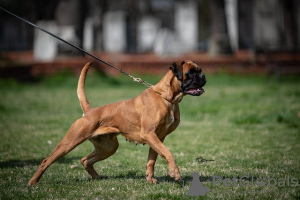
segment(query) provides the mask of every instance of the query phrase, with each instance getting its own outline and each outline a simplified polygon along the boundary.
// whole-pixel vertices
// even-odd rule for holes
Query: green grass
[[[195,197],[191,199],[300,199],[300,186],[295,187],[289,186],[279,187],[251,185],[244,187],[238,183],[238,187],[227,187],[222,184],[213,186],[212,179],[214,175],[220,175],[222,179],[247,176],[242,183],[247,183],[253,175],[255,180],[261,177],[270,177],[276,179],[294,177],[300,185],[300,120],[297,115],[300,111],[300,77],[284,77],[280,84],[272,80],[266,81],[265,77],[231,75],[218,74],[220,75],[207,75],[208,82],[205,88],[205,94],[200,97],[185,97],[180,105],[181,113],[181,123],[175,132],[166,138],[165,143],[174,155],[184,181],[184,189],[186,194],[192,182],[191,172],[197,171],[203,184],[211,189],[204,197]],[[48,156],[62,138],[72,123],[83,115],[76,96],[77,77],[63,73],[54,77],[44,78],[38,83],[18,83],[12,80],[0,80],[0,137],[0,199],[182,199],[183,191],[183,181],[175,182],[168,177],[168,168],[163,159],[159,157],[154,171],[159,183],[155,185],[145,182],[145,167],[149,147],[126,142],[124,138],[119,137],[120,148],[111,158],[95,164],[96,171],[107,178],[93,181],[80,164],[80,159],[93,151],[93,147],[88,141],[79,146],[62,159],[50,166],[41,179],[38,186],[26,186],[42,160]],[[111,78],[95,73],[89,73],[86,86],[86,93],[92,106],[97,106],[131,98],[140,94],[146,88],[123,76]],[[156,83],[160,77],[143,77],[147,82]],[[213,161],[198,163],[195,158],[200,157]]]

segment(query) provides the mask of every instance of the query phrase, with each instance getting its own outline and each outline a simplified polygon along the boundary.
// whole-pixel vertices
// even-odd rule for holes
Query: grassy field
[[[220,75],[207,75],[208,82],[205,87],[206,93],[200,97],[186,96],[180,104],[181,114],[181,123],[175,132],[166,138],[165,143],[174,155],[182,176],[182,181],[176,182],[169,178],[166,162],[159,156],[156,166],[155,174],[158,181],[156,185],[147,183],[145,177],[145,167],[149,147],[126,142],[123,137],[119,136],[120,148],[111,158],[95,164],[96,171],[107,178],[93,181],[80,163],[80,159],[93,151],[92,144],[88,141],[79,146],[62,159],[50,166],[41,179],[39,186],[26,186],[42,160],[48,156],[62,138],[72,123],[83,115],[76,96],[77,77],[63,73],[54,77],[42,79],[39,83],[18,83],[12,80],[0,80],[0,131],[0,199],[182,199],[192,185],[192,172],[199,172],[202,184],[211,190],[203,197],[186,197],[190,199],[300,199],[300,193],[300,85],[299,77],[284,77],[280,83],[257,76]],[[123,76],[113,78],[94,73],[89,73],[86,86],[86,93],[92,106],[97,106],[134,97],[146,88]],[[142,77],[147,81],[153,83],[158,81],[160,77]],[[224,182],[214,183],[216,175],[220,176]],[[200,162],[195,159],[201,158],[214,161]],[[265,185],[259,185],[260,180],[264,180]]]

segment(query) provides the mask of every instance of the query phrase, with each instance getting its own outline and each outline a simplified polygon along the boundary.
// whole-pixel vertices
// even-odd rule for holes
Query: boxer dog
[[[154,178],[154,167],[158,154],[163,157],[168,165],[170,176],[177,181],[181,178],[178,167],[172,154],[163,143],[166,136],[176,129],[179,124],[180,120],[179,104],[185,95],[199,96],[204,93],[203,87],[206,83],[206,79],[202,72],[201,68],[193,61],[186,60],[175,62],[171,65],[169,71],[156,85],[152,86],[144,91],[138,96],[132,99],[94,108],[91,107],[85,95],[84,88],[86,75],[91,63],[87,63],[84,67],[81,73],[78,84],[77,93],[83,112],[83,117],[77,120],[70,128],[66,134],[48,158],[44,159],[36,172],[29,182],[28,185],[36,185],[44,172],[49,166],[59,159],[64,156],[78,145],[87,140],[91,141],[95,148],[91,154],[81,159],[81,163],[89,174],[94,178],[100,178],[99,174],[94,169],[93,164],[109,157],[115,153],[119,145],[117,138],[119,134],[123,135],[127,140],[135,142],[137,144],[148,144],[150,148],[146,168],[146,178],[148,182],[155,183],[158,181]]]

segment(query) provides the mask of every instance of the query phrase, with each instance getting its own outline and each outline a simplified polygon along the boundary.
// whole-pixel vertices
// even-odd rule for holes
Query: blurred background
[[[165,73],[170,63],[180,59],[190,59],[195,61],[207,72],[220,72],[252,74],[275,74],[278,79],[283,74],[300,74],[300,0],[151,0],[18,0],[2,0],[0,6],[28,20],[66,40],[86,50],[128,72],[160,74]],[[14,76],[20,79],[25,79],[32,76],[40,76],[52,74],[66,68],[78,73],[85,62],[93,59],[85,56],[77,50],[67,45],[10,15],[0,10],[0,67],[1,77]],[[118,73],[112,69],[99,64],[98,68],[109,74]]]

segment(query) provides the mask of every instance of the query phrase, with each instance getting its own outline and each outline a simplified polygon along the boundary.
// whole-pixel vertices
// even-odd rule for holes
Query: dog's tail
[[[89,103],[86,97],[84,89],[85,83],[85,79],[89,68],[92,63],[93,62],[88,62],[83,68],[80,75],[78,83],[77,92],[77,93],[81,107],[84,113],[88,112],[92,108]]]

